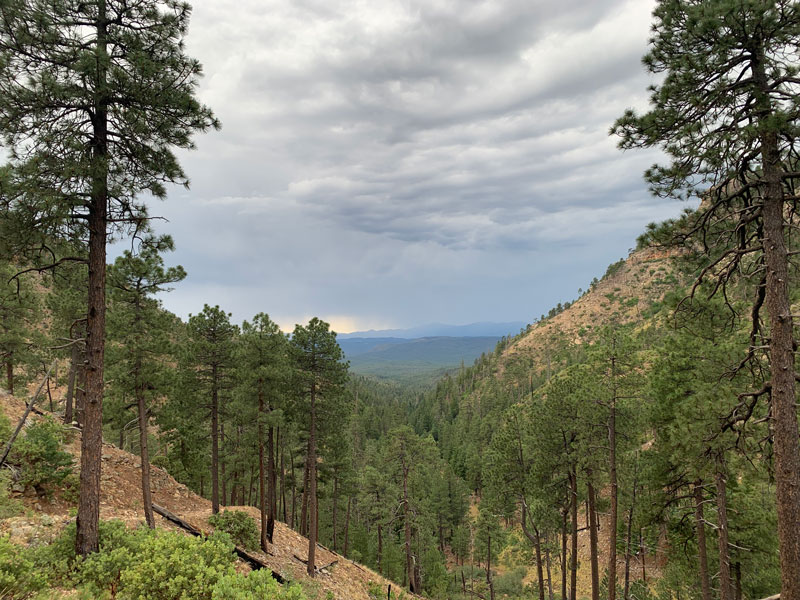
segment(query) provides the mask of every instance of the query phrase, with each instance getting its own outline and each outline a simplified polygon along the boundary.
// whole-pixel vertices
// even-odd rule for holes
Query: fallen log
[[[264,568],[270,570],[272,576],[278,583],[283,584],[287,581],[279,574],[275,572],[265,563],[257,557],[251,554],[239,546],[235,546],[234,551],[239,558],[250,565],[252,569],[256,570]],[[195,536],[205,536],[203,532],[184,520],[159,505],[153,504],[153,511],[160,515],[169,521]]]

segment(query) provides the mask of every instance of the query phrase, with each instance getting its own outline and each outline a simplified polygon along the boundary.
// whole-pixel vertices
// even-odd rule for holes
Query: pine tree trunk
[[[779,548],[781,571],[781,600],[800,600],[800,481],[800,438],[796,408],[793,324],[788,286],[789,282],[788,254],[784,237],[784,207],[783,172],[778,138],[768,118],[764,117],[760,134],[763,176],[766,183],[762,210],[766,275],[765,304],[769,317],[772,427],[774,446]],[[762,48],[750,55],[753,78],[762,95],[758,100],[766,115],[772,115],[774,110],[766,93],[770,90]]]
[[[338,476],[334,475],[332,502],[332,543],[334,552],[338,552],[337,535],[337,514],[338,492]]]
[[[561,553],[560,561],[561,563],[561,598],[565,600],[568,598],[567,591],[567,579],[568,575],[567,558],[567,526],[569,511],[569,494],[567,500],[567,504],[562,512]]]
[[[570,600],[577,600],[577,569],[578,539],[577,492],[577,477],[574,465],[571,474],[571,487],[570,491],[571,499],[571,546],[570,575]]]
[[[587,471],[588,513],[590,540],[590,556],[591,570],[592,600],[599,600],[599,588],[600,584],[599,575],[598,552],[598,537],[595,490],[592,481],[592,475],[590,470]]]
[[[642,575],[643,583],[647,584],[646,558],[647,549],[644,543],[644,537],[643,532],[640,532],[640,539],[642,570]]]
[[[632,541],[632,528],[636,503],[637,492],[638,464],[638,456],[635,464],[631,503],[628,513],[626,532],[624,589],[623,600],[629,600],[630,586],[630,572]]]
[[[146,522],[149,528],[155,529],[155,522],[153,510],[150,480],[150,468],[148,446],[148,423],[149,419],[142,386],[140,383],[137,387],[137,403],[139,424],[140,444],[141,470],[143,501]],[[137,366],[137,371],[141,368]]]
[[[523,495],[521,499],[521,524],[524,534],[534,546],[539,590],[539,596],[540,600],[545,600],[544,582],[540,538],[539,531],[535,524],[532,524],[534,531],[530,531],[528,525],[528,515],[527,504]]]
[[[14,395],[14,381],[13,358],[13,353],[9,353],[6,358],[5,364],[6,368],[7,388],[10,395]]]
[[[270,543],[273,543],[274,532],[277,515],[277,494],[276,485],[277,483],[276,472],[274,426],[268,427],[268,438],[267,443],[268,449],[267,472],[267,494],[268,504],[267,527],[267,536]]]
[[[264,396],[261,381],[259,381],[258,402],[258,424],[257,428],[259,461],[259,500],[260,522],[260,544],[261,548],[264,552],[268,552],[268,545],[272,540],[268,530],[267,517],[267,506],[268,500],[266,480],[264,439],[263,430],[263,421],[265,410]]]
[[[219,424],[218,383],[217,365],[212,366],[212,383],[211,426],[212,449],[211,466],[212,500],[212,514],[218,514],[220,509],[219,486]]]
[[[67,391],[66,396],[65,407],[64,424],[71,424],[73,421],[73,404],[74,400],[77,366],[80,354],[77,342],[73,343],[71,347],[70,367],[69,367]]]
[[[708,564],[706,540],[703,510],[703,499],[702,482],[698,480],[693,485],[693,494],[695,509],[695,523],[697,535],[698,549],[698,557],[702,595],[702,600],[712,600]]]
[[[310,401],[310,425],[308,467],[309,479],[309,515],[310,519],[308,539],[309,540],[308,551],[307,573],[312,579],[315,575],[315,554],[317,539],[317,527],[318,523],[317,514],[316,447],[316,383],[312,383]]]
[[[546,536],[545,541],[545,560],[547,572],[548,592],[548,596],[549,600],[554,600],[554,595],[552,578],[550,550],[548,540]]]
[[[281,435],[280,427],[277,433],[279,439],[280,457],[280,485],[281,509],[282,519],[284,523],[287,523],[287,508],[286,497],[285,474],[285,434]]]
[[[608,430],[609,450],[610,512],[609,541],[608,578],[608,600],[616,600],[617,564],[617,552],[618,494],[616,447],[616,402],[617,398],[616,381],[616,357],[611,357],[613,394],[609,412]]]
[[[345,522],[344,539],[343,555],[348,557],[349,541],[349,531],[351,511],[352,497],[348,497],[348,501],[347,505]]]
[[[301,509],[300,528],[299,530],[301,535],[306,536],[308,532],[308,508],[309,486],[309,467],[310,445],[310,441],[309,441],[306,452],[303,489]]]
[[[88,257],[88,272],[86,397],[83,408],[83,427],[81,441],[80,487],[76,534],[76,553],[84,557],[99,550],[99,522],[102,437],[102,406],[104,390],[104,362],[106,295],[106,253],[108,194],[108,146],[107,29],[106,0],[98,0],[96,25],[97,85],[95,92],[95,106],[92,120],[91,161],[91,174],[92,186],[88,217],[89,248]]]
[[[730,563],[728,541],[728,527],[726,493],[726,477],[724,473],[724,465],[720,456],[719,459],[717,471],[715,475],[718,524],[718,542],[720,573],[720,600],[733,600],[731,582]]]
[[[219,468],[219,482],[220,492],[219,497],[221,505],[229,505],[227,490],[226,461],[224,460],[226,455],[224,450],[225,444],[225,439],[224,421],[220,420],[219,425],[219,446],[223,449],[217,456],[221,455],[224,458],[218,462]]]
[[[377,565],[379,574],[383,575],[382,562],[382,527],[380,523],[377,526]]]

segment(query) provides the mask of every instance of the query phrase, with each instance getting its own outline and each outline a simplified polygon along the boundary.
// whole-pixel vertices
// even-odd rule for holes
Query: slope
[[[395,591],[402,588],[378,574],[322,546],[317,549],[317,565],[325,567],[315,579],[307,577],[305,564],[299,560],[307,555],[308,540],[281,522],[276,522],[275,541],[270,554],[256,553],[273,571],[292,581],[300,582],[311,598],[335,598],[339,600],[370,600],[369,588],[376,586],[385,592],[390,584]],[[100,519],[119,519],[132,528],[143,523],[141,493],[140,458],[105,442],[102,452]],[[0,520],[0,535],[9,534],[13,542],[25,544],[46,542],[54,537],[74,518],[70,514],[73,504],[62,493],[49,500],[37,497],[33,490],[15,492],[28,510],[24,516]],[[160,467],[151,466],[153,501],[204,531],[213,531],[207,520],[211,514],[211,503],[179,483]],[[0,410],[15,424],[26,409],[23,400],[0,391]],[[75,470],[78,470],[80,451],[80,431],[75,430],[65,448],[74,458]],[[258,511],[253,507],[223,507],[248,512],[258,523]],[[176,529],[167,521],[157,515],[157,527],[167,529]],[[39,417],[33,414],[28,419],[32,422]],[[408,598],[416,597],[406,592]]]

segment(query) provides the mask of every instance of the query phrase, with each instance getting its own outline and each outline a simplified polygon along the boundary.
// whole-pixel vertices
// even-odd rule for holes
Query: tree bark
[[[549,600],[554,600],[554,595],[552,579],[551,568],[551,560],[549,544],[547,534],[545,540],[545,560],[547,573],[548,591],[548,596]]]
[[[338,492],[338,479],[337,475],[334,475],[332,501],[332,543],[334,552],[338,552],[337,535],[337,514]]]
[[[345,522],[344,539],[343,555],[346,556],[348,555],[349,541],[349,530],[351,511],[352,497],[348,497],[348,501],[347,505]]]
[[[308,467],[309,479],[309,515],[310,519],[308,541],[309,539],[307,572],[310,577],[315,577],[315,554],[317,539],[317,492],[316,469],[316,383],[312,382],[310,398],[310,425]]]
[[[630,586],[630,570],[632,543],[632,528],[636,503],[638,479],[638,455],[637,460],[634,466],[634,473],[631,503],[628,513],[626,532],[624,589],[623,600],[629,600]]]
[[[567,580],[568,576],[567,557],[567,527],[569,511],[569,487],[567,487],[568,494],[567,497],[567,502],[562,513],[561,550],[560,563],[561,561],[561,598],[565,600],[568,598],[567,591]]]
[[[406,562],[409,583],[409,588],[412,593],[416,593],[418,591],[415,587],[412,550],[411,545],[411,534],[410,511],[408,495],[408,481],[409,467],[404,456],[402,460],[403,482],[403,504],[404,526]]]
[[[523,532],[530,542],[534,545],[538,582],[540,600],[545,600],[545,595],[543,569],[542,561],[540,537],[538,528],[533,524],[533,534],[528,527],[528,516],[527,503],[523,497],[522,502],[521,521]]]
[[[617,562],[617,551],[618,493],[617,463],[616,454],[616,404],[617,396],[616,381],[617,373],[616,356],[611,357],[611,372],[613,390],[609,412],[608,430],[609,450],[610,512],[608,572],[608,600],[616,600]]]
[[[726,493],[726,477],[724,471],[724,465],[721,457],[718,457],[717,471],[715,475],[717,512],[718,520],[718,543],[720,571],[720,600],[733,600],[731,582],[730,563],[728,541],[728,527]]]
[[[148,446],[148,424],[149,418],[147,411],[143,386],[139,383],[137,386],[137,405],[139,425],[141,470],[143,502],[146,522],[149,528],[155,529],[155,521],[153,511],[153,506],[150,482],[150,468]],[[141,371],[141,366],[137,364],[137,371]]]
[[[258,400],[258,424],[257,428],[259,460],[259,500],[260,522],[261,527],[260,536],[260,545],[263,551],[267,552],[269,543],[272,543],[270,532],[268,531],[267,518],[267,502],[264,441],[263,428],[263,420],[265,407],[263,390],[261,388],[261,381],[259,381]]]
[[[73,343],[71,347],[70,355],[70,364],[68,376],[68,382],[65,403],[65,407],[64,424],[71,424],[73,421],[73,402],[75,391],[77,364],[80,358],[79,348],[77,343]]]
[[[268,429],[268,437],[267,444],[268,448],[267,471],[267,496],[268,504],[267,527],[267,535],[268,539],[272,544],[274,535],[275,523],[277,516],[277,494],[276,485],[277,483],[276,472],[274,428],[271,424]],[[269,408],[271,413],[271,406]]]
[[[788,286],[789,282],[788,254],[784,237],[784,207],[783,172],[778,137],[767,116],[775,114],[768,95],[770,87],[767,77],[763,46],[751,53],[751,64],[754,81],[760,92],[757,101],[765,116],[759,123],[764,182],[762,214],[764,239],[763,243],[766,271],[765,306],[769,316],[771,391],[771,421],[774,443],[779,549],[782,582],[781,600],[800,600],[800,488],[800,436],[798,428],[795,387],[793,323]]]
[[[589,523],[590,543],[591,581],[592,589],[592,600],[599,600],[600,589],[598,554],[598,538],[595,490],[592,481],[591,469],[587,473],[588,516]]]
[[[99,550],[99,522],[102,437],[102,406],[104,390],[104,363],[106,296],[106,252],[108,196],[108,105],[107,72],[108,52],[106,0],[99,0],[97,8],[95,52],[97,56],[97,86],[94,92],[94,113],[92,117],[91,162],[91,195],[88,214],[89,246],[88,259],[88,290],[86,356],[86,384],[81,442],[80,488],[76,532],[76,553],[84,557]]]
[[[698,549],[698,557],[702,595],[702,600],[712,600],[708,565],[707,550],[703,509],[703,499],[702,482],[699,480],[693,484],[693,494],[695,509],[695,523],[697,535]]]
[[[6,359],[5,363],[6,369],[7,387],[9,395],[14,395],[14,380],[13,357],[13,353],[9,353]]]
[[[577,495],[577,476],[575,467],[573,465],[571,475],[571,486],[570,490],[571,500],[571,506],[570,510],[571,514],[571,548],[570,552],[571,556],[570,565],[570,600],[577,600],[577,570],[578,562],[577,558],[578,548],[578,538]]]
[[[212,458],[211,458],[212,502],[212,514],[218,514],[220,509],[219,486],[219,413],[218,380],[217,365],[212,365],[212,393],[211,416]]]

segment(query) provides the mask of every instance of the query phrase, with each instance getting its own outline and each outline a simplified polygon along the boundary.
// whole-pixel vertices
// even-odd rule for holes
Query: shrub
[[[215,586],[222,577],[234,574],[234,565],[233,545],[227,535],[213,535],[207,538],[192,538],[176,532],[153,532],[148,535],[141,545],[133,563],[121,573],[118,597],[127,599],[168,600],[210,600]]]
[[[260,546],[259,537],[259,530],[253,518],[243,511],[232,511],[226,510],[221,513],[213,515],[209,518],[209,522],[214,528],[230,535],[236,545],[240,546],[246,549],[258,550]]]
[[[6,471],[0,471],[0,519],[5,519],[16,515],[21,512],[23,507],[21,502],[10,497],[10,487],[11,479],[10,474]]]
[[[128,530],[123,522],[114,520],[100,523],[100,551],[90,555],[78,563],[76,570],[76,579],[84,585],[86,591],[91,593],[92,597],[100,597],[104,591],[110,592],[113,599],[116,596],[120,584],[122,573],[139,559],[140,548],[147,538],[152,534],[150,530],[145,528],[132,531]]]
[[[71,474],[73,461],[70,454],[62,450],[64,435],[64,428],[53,419],[48,417],[41,420],[28,427],[23,438],[16,441],[13,449],[14,463],[20,466],[20,484],[34,487],[38,493],[50,493],[52,487],[62,485]]]
[[[46,586],[46,578],[31,559],[29,550],[11,543],[9,537],[0,537],[0,598],[11,600],[30,598]]]
[[[308,599],[299,585],[280,586],[267,569],[261,569],[245,575],[238,574],[225,576],[220,579],[214,588],[212,595],[213,600],[305,600]]]

